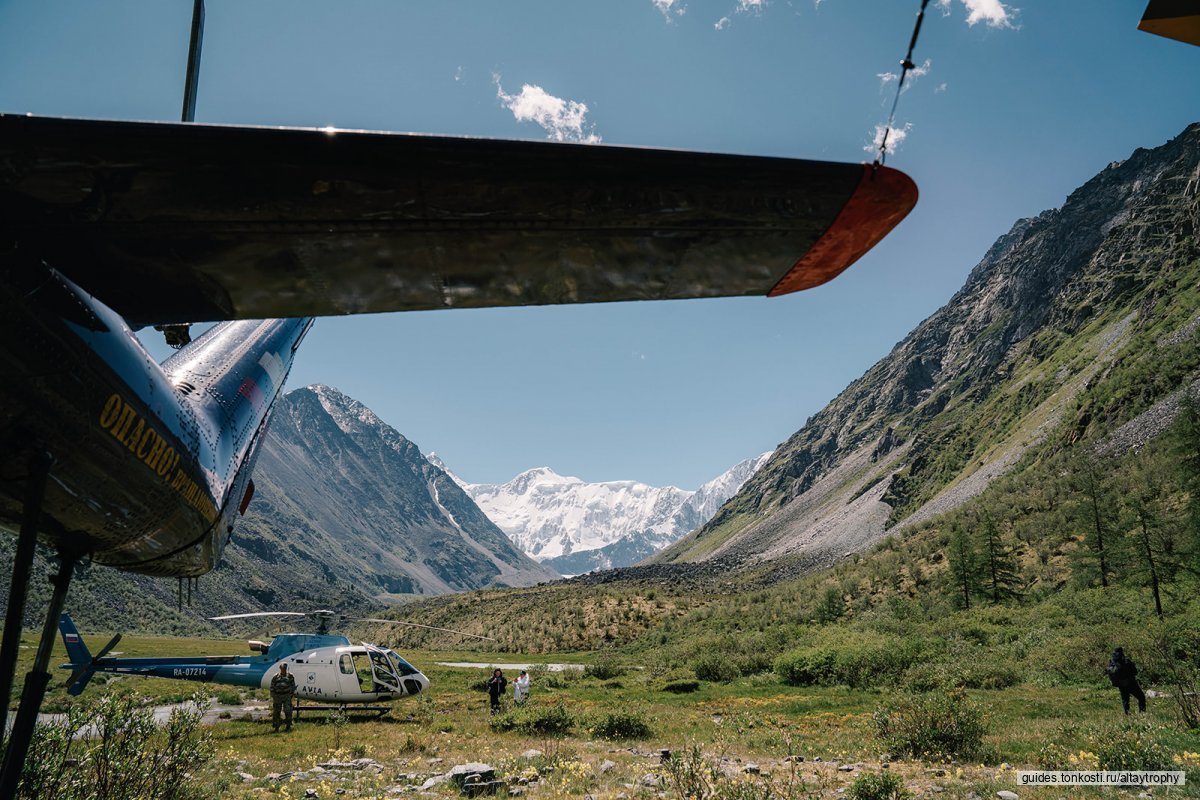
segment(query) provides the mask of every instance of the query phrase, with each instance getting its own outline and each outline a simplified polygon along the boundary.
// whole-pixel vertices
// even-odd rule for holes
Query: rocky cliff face
[[[307,553],[307,568],[338,579],[352,576],[365,592],[384,598],[393,594],[435,594],[494,586],[522,586],[558,576],[524,556],[443,471],[429,463],[413,444],[358,402],[329,387],[317,385],[293,391],[280,401],[255,474],[259,493],[235,541],[235,546],[267,560],[281,550]]]
[[[1200,219],[1200,125],[1192,125],[1170,143],[1114,163],[1070,195],[1063,207],[1018,222],[992,246],[958,293],[781,446],[770,461],[703,528],[663,553],[661,561],[688,561],[721,558],[744,562],[797,553],[833,558],[868,546],[894,527],[915,524],[974,496],[1036,448],[1051,440],[1100,436],[1177,388],[1179,379],[1151,381],[1136,396],[1106,382],[1146,354],[1145,332],[1175,325],[1182,332],[1196,313],[1196,298],[1182,289],[1195,287]],[[1180,341],[1192,339],[1194,323]]]

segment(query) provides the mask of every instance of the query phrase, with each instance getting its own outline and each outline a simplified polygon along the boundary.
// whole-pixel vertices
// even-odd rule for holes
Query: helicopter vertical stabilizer
[[[68,656],[71,662],[69,666],[74,668],[68,683],[68,694],[75,697],[82,693],[95,673],[93,657],[77,627],[69,615],[65,613],[60,616],[59,627]]]

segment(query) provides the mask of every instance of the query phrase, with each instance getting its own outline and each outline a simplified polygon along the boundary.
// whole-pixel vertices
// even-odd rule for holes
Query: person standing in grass
[[[519,676],[514,682],[514,702],[519,705],[524,703],[527,699],[530,685],[530,679],[526,670],[521,670]]]
[[[280,664],[278,674],[271,680],[270,689],[272,704],[272,723],[274,732],[278,732],[281,722],[280,716],[282,710],[286,724],[286,730],[290,731],[292,727],[293,699],[296,689],[295,678],[289,674],[287,664],[284,662]]]
[[[1130,696],[1135,697],[1138,701],[1140,712],[1146,712],[1146,697],[1136,678],[1137,670],[1133,660],[1126,656],[1120,646],[1114,650],[1106,671],[1113,686],[1119,689],[1125,714],[1128,715],[1130,710]]]
[[[504,676],[501,669],[496,668],[488,683],[488,690],[490,702],[490,709],[493,714],[499,713],[501,709],[501,699],[504,695],[507,685],[507,680]]]

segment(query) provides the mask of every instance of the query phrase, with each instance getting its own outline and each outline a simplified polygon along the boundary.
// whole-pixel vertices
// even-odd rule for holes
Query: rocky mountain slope
[[[743,461],[695,490],[652,486],[634,481],[587,482],[575,477],[564,477],[545,467],[529,470],[502,484],[470,484],[456,477],[434,453],[429,456],[430,463],[447,472],[521,550],[544,565],[568,575],[632,565],[657,552],[707,521],[771,455],[767,453]]]
[[[1044,449],[1088,439],[1100,441],[1124,423],[1146,413],[1197,376],[1196,318],[1200,277],[1200,123],[1168,143],[1115,162],[1070,195],[1062,207],[1018,222],[992,246],[958,293],[783,444],[765,466],[704,526],[657,557],[665,563],[716,559],[745,564],[795,554],[826,562],[957,506],[980,493],[993,480]]]
[[[318,385],[292,391],[279,400],[255,471],[256,495],[216,570],[201,579],[190,606],[177,610],[175,581],[134,576],[103,568],[86,569],[72,584],[68,608],[83,628],[182,631],[212,630],[202,619],[217,614],[261,609],[302,610],[327,607],[364,611],[401,596],[442,594],[486,587],[526,586],[559,576],[521,553],[445,473],[428,462],[413,444],[360,403],[331,388]],[[30,604],[29,624],[42,606],[35,598]],[[48,594],[38,580],[34,596]]]

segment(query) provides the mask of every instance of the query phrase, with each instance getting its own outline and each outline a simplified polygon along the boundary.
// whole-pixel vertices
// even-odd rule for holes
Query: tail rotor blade
[[[349,618],[355,621],[406,626],[440,631],[483,640],[496,641],[493,637],[484,636],[455,630],[446,628],[403,621],[374,618]]]
[[[101,659],[107,655],[122,639],[122,634],[118,633],[93,657],[93,662]]]

